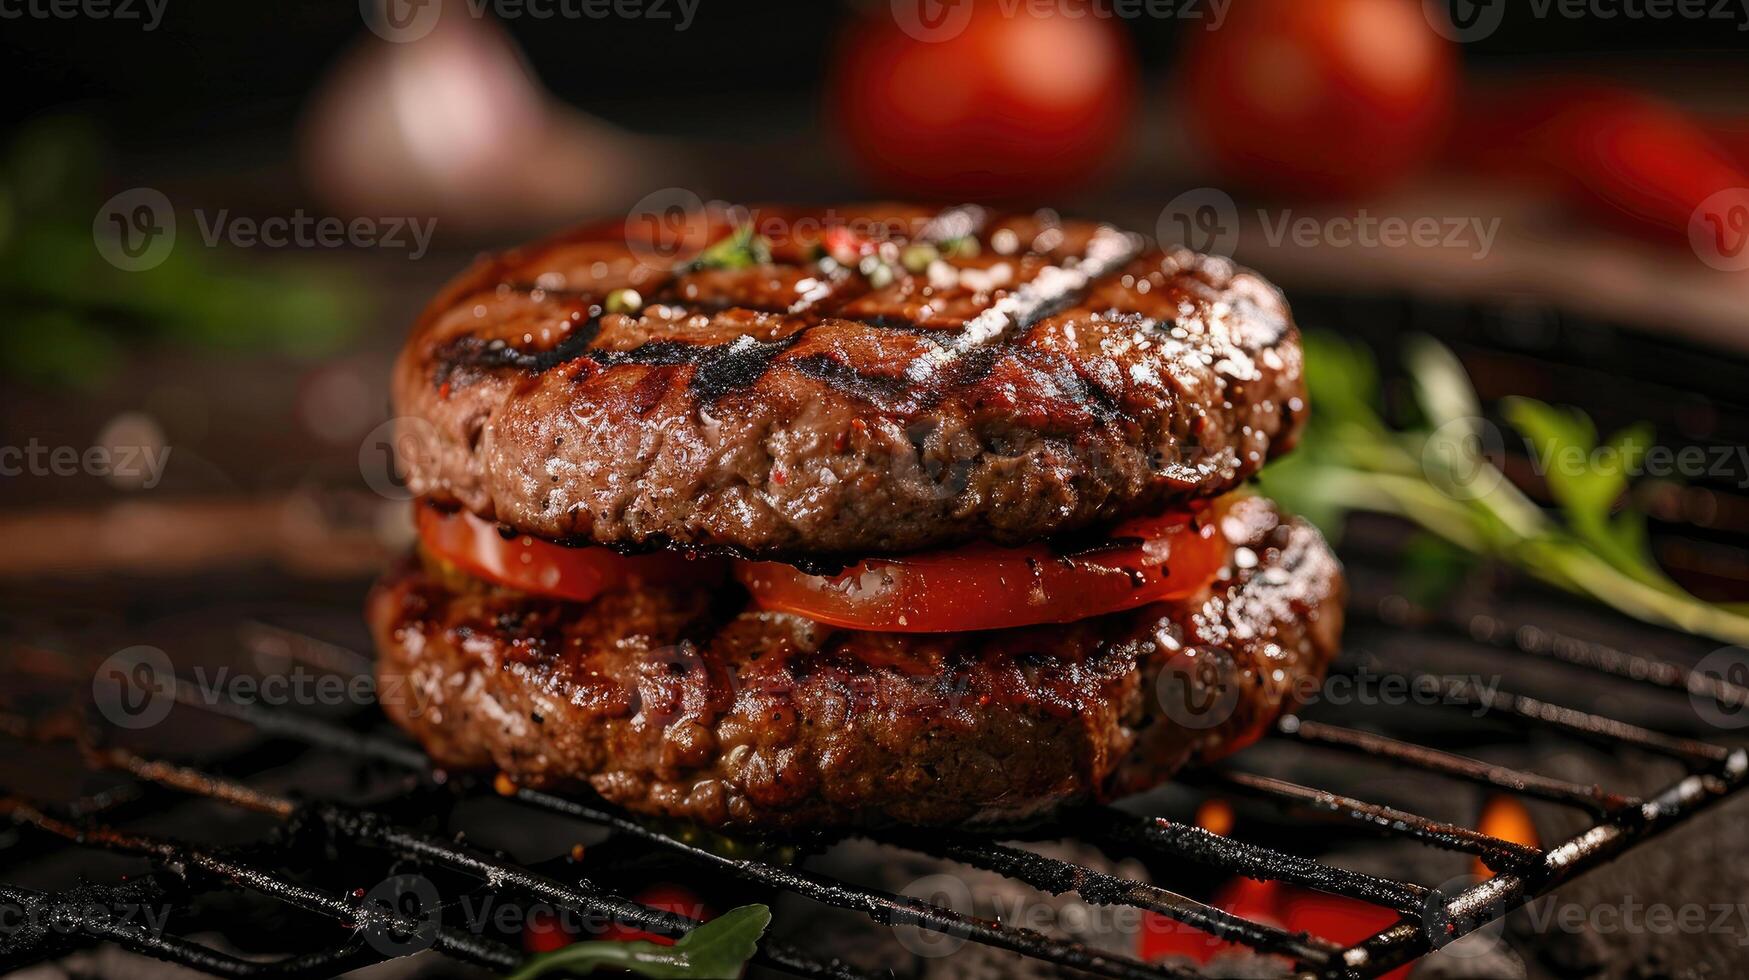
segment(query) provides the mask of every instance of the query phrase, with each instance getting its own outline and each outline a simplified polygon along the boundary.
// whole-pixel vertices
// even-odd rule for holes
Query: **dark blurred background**
[[[37,465],[0,480],[15,571],[107,572],[263,562],[360,575],[406,539],[398,500],[368,491],[361,463],[386,411],[386,366],[414,313],[469,257],[583,220],[621,217],[654,194],[709,201],[825,201],[886,197],[1051,207],[1236,256],[1285,286],[1304,325],[1362,336],[1388,364],[1407,329],[1433,331],[1464,356],[1485,400],[1516,392],[1586,407],[1604,433],[1646,420],[1663,443],[1719,449],[1727,467],[1653,496],[1645,507],[1675,535],[1658,545],[1695,587],[1733,596],[1747,579],[1707,553],[1711,538],[1749,530],[1740,404],[1749,307],[1738,255],[1749,224],[1749,75],[1743,57],[1749,11],[1722,4],[1442,4],[1417,0],[1179,0],[790,3],[373,0],[266,6],[191,0],[63,3],[23,0],[4,7],[4,170],[0,174],[0,418],[10,446],[173,448],[158,478]],[[1432,237],[1380,236],[1384,218],[1426,222]],[[275,223],[306,232],[272,244],[261,235]]]
[[[1431,334],[1455,353],[1502,440],[1486,450],[1517,491],[1548,510],[1561,553],[1603,560],[1614,585],[1653,582],[1695,636],[1633,624],[1609,608],[1672,624],[1532,567],[1533,600],[1586,639],[1692,658],[1748,633],[1749,524],[1749,0],[1451,0],[926,0],[736,3],[713,0],[342,0],[279,4],[192,0],[0,0],[0,573],[0,662],[47,652],[96,658],[149,637],[184,659],[239,649],[236,621],[269,622],[342,651],[368,648],[358,612],[371,579],[412,543],[407,493],[389,462],[389,365],[421,306],[474,257],[583,221],[623,219],[675,201],[826,202],[888,197],[1059,210],[1237,258],[1285,288],[1323,383],[1364,402],[1379,364],[1379,409],[1422,461],[1431,423],[1402,367],[1410,336]],[[1356,519],[1341,549],[1357,585],[1351,647],[1425,646],[1403,626],[1426,608],[1525,599],[1518,540],[1467,555],[1414,514]],[[1540,421],[1580,448],[1622,436],[1697,455],[1627,475],[1590,468],[1555,481],[1501,401],[1514,394],[1561,407]],[[1539,968],[1500,976],[1730,976],[1742,947],[1662,934],[1585,954],[1616,972]],[[1269,488],[1339,534],[1346,502],[1318,499],[1353,447],[1332,431],[1312,433]],[[1656,858],[1673,894],[1712,874],[1705,895],[1741,901],[1741,849],[1711,831],[1692,860]],[[1457,633],[1506,647],[1553,643],[1542,634],[1455,617]],[[1717,735],[1681,707],[1646,724]],[[1352,409],[1325,398],[1313,423]],[[1558,675],[1549,698],[1574,693]]]

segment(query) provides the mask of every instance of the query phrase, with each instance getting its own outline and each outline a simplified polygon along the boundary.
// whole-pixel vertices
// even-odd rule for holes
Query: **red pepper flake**
[[[771,481],[774,485],[781,486],[785,485],[787,481],[786,473],[781,466],[774,466],[771,473]]]
[[[452,390],[452,383],[446,380],[441,385],[439,389],[439,394],[440,400],[447,401],[450,397]]]
[[[847,227],[835,226],[824,230],[821,237],[821,245],[827,254],[842,265],[853,265],[859,256],[872,250],[871,243]]]

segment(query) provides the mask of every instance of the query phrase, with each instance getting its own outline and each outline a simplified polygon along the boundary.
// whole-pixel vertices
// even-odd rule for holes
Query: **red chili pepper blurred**
[[[705,921],[714,917],[714,911],[705,906],[695,893],[681,885],[662,883],[645,888],[632,897],[640,904]],[[659,945],[673,945],[673,937],[658,936],[616,923],[608,925],[600,938],[608,940],[646,940]]]
[[[1703,203],[1718,191],[1749,187],[1745,168],[1697,120],[1671,104],[1631,90],[1600,84],[1570,83],[1526,99],[1522,93],[1501,93],[1480,103],[1459,130],[1456,158],[1496,174],[1556,180],[1578,204],[1625,229],[1667,240],[1686,241],[1690,224]]]

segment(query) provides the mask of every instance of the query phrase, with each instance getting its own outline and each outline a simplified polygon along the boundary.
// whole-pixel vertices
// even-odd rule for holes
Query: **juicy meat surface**
[[[1011,544],[1156,509],[1173,500],[1224,493],[1293,443],[1306,412],[1298,335],[1284,300],[1267,281],[1224,260],[1183,251],[1143,251],[1135,235],[1046,213],[997,217],[972,208],[940,213],[893,206],[808,212],[765,209],[734,218],[771,237],[770,262],[743,268],[702,267],[685,259],[741,226],[720,215],[702,215],[666,250],[623,227],[580,231],[483,260],[449,286],[421,317],[395,368],[394,396],[414,492],[539,536],[622,545],[722,546],[761,556],[891,553],[980,538]],[[858,232],[871,255],[844,263],[821,256],[819,228]],[[646,303],[635,313],[603,312],[610,292],[634,288]]]
[[[1340,568],[1317,532],[1258,498],[1241,498],[1213,512],[1233,551],[1225,572],[1199,596],[1063,625],[956,634],[882,634],[832,629],[796,616],[752,611],[734,588],[644,586],[578,605],[454,581],[411,562],[378,585],[368,613],[379,651],[379,695],[387,712],[445,766],[498,769],[525,786],[588,786],[627,809],[743,829],[776,830],[816,826],[1009,823],[1033,818],[1064,802],[1121,795],[1154,786],[1184,764],[1228,754],[1256,737],[1323,671],[1336,650],[1342,621]]]

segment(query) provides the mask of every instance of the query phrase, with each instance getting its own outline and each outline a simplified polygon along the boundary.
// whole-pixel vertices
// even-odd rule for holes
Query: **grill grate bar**
[[[26,922],[54,922],[56,929],[71,929],[93,940],[108,941],[136,953],[180,963],[219,976],[236,977],[317,978],[328,977],[378,961],[363,943],[354,942],[332,949],[297,955],[274,961],[244,960],[176,935],[159,935],[142,923],[128,921],[124,911],[151,900],[136,889],[83,887],[73,894],[54,896],[0,885],[0,902],[17,907]],[[52,929],[21,929],[0,946],[0,971],[9,972],[32,965],[66,945]],[[93,909],[103,909],[110,914],[92,914]]]
[[[1071,821],[1086,826],[1094,838],[1120,846],[1146,848],[1257,879],[1277,880],[1386,907],[1406,914],[1420,912],[1432,891],[1424,886],[1351,871],[1218,835],[1199,827],[1182,824],[1159,817],[1136,817],[1105,806],[1079,811]]]
[[[1117,876],[1014,847],[956,834],[925,836],[908,832],[876,834],[875,840],[927,854],[947,857],[965,864],[1004,875],[1053,894],[1073,891],[1094,905],[1127,905],[1157,913],[1219,938],[1237,941],[1261,952],[1281,954],[1306,965],[1323,966],[1341,949],[1338,945],[1303,932],[1294,933],[1252,921],[1153,885]]]
[[[859,912],[884,925],[911,925],[931,931],[970,939],[1043,960],[1107,976],[1193,979],[1201,975],[1169,965],[1147,965],[1130,958],[1109,954],[1076,942],[1052,939],[1035,932],[969,916],[925,902],[847,883],[798,868],[787,868],[748,859],[733,858],[671,838],[643,826],[636,820],[583,803],[523,787],[513,793],[514,800],[542,810],[604,825],[719,868],[745,880],[797,894],[820,903]]]
[[[1693,774],[1682,779],[1633,811],[1633,818],[1597,825],[1550,849],[1535,872],[1508,872],[1486,880],[1448,899],[1438,895],[1429,907],[1435,921],[1433,930],[1396,926],[1381,932],[1354,947],[1345,957],[1365,977],[1373,977],[1448,943],[1504,915],[1639,842],[1663,832],[1742,788],[1749,773],[1749,752],[1729,749],[1716,774]]]
[[[1498,765],[1372,733],[1286,716],[1277,724],[1277,734],[1302,742],[1336,748],[1446,775],[1606,815],[1638,804],[1638,800],[1608,792],[1598,786],[1588,786]]]
[[[212,850],[170,839],[123,832],[107,827],[74,825],[49,814],[24,800],[0,800],[0,814],[9,815],[13,820],[77,844],[150,859],[188,874],[197,874],[214,882],[254,891],[358,929],[412,934],[428,925],[394,911],[367,904],[353,904],[277,876],[271,872],[225,856]],[[463,960],[502,972],[519,966],[521,958],[499,943],[456,930],[437,927],[432,947]]]
[[[1749,686],[1733,683],[1724,677],[1698,673],[1682,665],[1627,652],[1604,643],[1582,638],[1539,624],[1513,620],[1487,612],[1474,611],[1464,615],[1436,614],[1417,618],[1419,624],[1500,649],[1508,649],[1553,660],[1623,679],[1710,698],[1723,706],[1738,707],[1749,705]],[[1409,605],[1403,597],[1384,593],[1370,602],[1356,601],[1350,614],[1366,615],[1388,626],[1402,626],[1405,615],[1386,613],[1387,603]]]
[[[884,924],[910,924],[932,931],[961,936],[1038,958],[1108,976],[1158,978],[1196,976],[1174,968],[1153,966],[1076,943],[1052,939],[1037,933],[960,915],[942,907],[853,885],[799,869],[787,869],[752,860],[727,858],[712,851],[688,845],[609,811],[520,787],[511,797],[528,806],[606,826],[722,869],[745,880],[799,894],[813,900],[862,913]],[[251,724],[265,720],[261,730],[362,757],[398,765],[429,776],[432,766],[426,755],[384,738],[348,731],[315,719],[249,704],[243,705],[196,698],[194,706]]]
[[[1436,820],[1381,804],[1364,801],[1266,776],[1228,770],[1211,775],[1205,781],[1270,799],[1283,804],[1301,804],[1343,816],[1389,833],[1413,838],[1441,848],[1476,855],[1492,870],[1521,869],[1539,862],[1544,855],[1541,849],[1506,840],[1450,823]]]
[[[1489,692],[1473,682],[1454,678],[1443,678],[1439,680],[1442,693],[1441,702],[1457,707],[1480,707],[1510,716],[1521,721],[1548,726],[1585,738],[1612,743],[1625,743],[1646,751],[1675,758],[1690,765],[1715,766],[1724,764],[1733,751],[1719,745],[1670,736],[1614,719],[1546,702],[1526,696],[1497,691]]]
[[[879,842],[979,867],[1052,893],[1074,892],[1091,903],[1134,907],[1299,964],[1304,976],[1373,977],[1525,902],[1742,785],[1749,761],[1744,753],[1449,678],[1404,674],[1447,704],[1496,711],[1523,725],[1629,745],[1685,761],[1692,774],[1650,802],[1496,765],[1357,729],[1285,717],[1277,734],[1291,741],[1334,748],[1584,808],[1606,821],[1546,852],[1385,805],[1264,776],[1227,770],[1195,778],[1285,805],[1311,806],[1420,843],[1477,855],[1500,874],[1450,900],[1419,884],[1357,873],[1168,820],[1097,807],[1064,815],[1069,834],[1109,850],[1151,850],[1253,878],[1278,880],[1392,909],[1407,918],[1352,948],[1236,916],[1168,890],[968,834],[894,830],[866,835]],[[205,883],[257,892],[359,928],[377,911],[278,878],[235,854],[73,823],[147,799],[153,785],[199,795],[287,820],[293,838],[372,847],[426,866],[441,866],[498,888],[667,935],[686,931],[692,921],[597,891],[586,879],[570,884],[475,849],[395,824],[379,814],[327,803],[298,804],[212,773],[86,745],[81,728],[62,719],[47,737],[78,742],[90,764],[125,770],[140,781],[101,797],[81,799],[63,820],[20,801],[0,800],[0,813],[65,841],[146,856]],[[1201,975],[1186,967],[1152,964],[806,870],[735,857],[677,840],[609,807],[500,784],[500,792],[517,804],[612,829],[760,886],[857,912],[888,925],[911,925],[1107,977],[1189,980]],[[254,760],[265,746],[282,753],[295,744],[404,769],[435,783],[445,779],[421,750],[391,738],[262,705],[215,698],[178,679],[171,692],[179,703],[273,735],[244,754]],[[180,937],[125,935],[93,922],[79,934],[226,975],[325,975],[383,958],[358,942],[271,962],[236,960]],[[522,954],[482,936],[443,932],[436,947],[463,960],[502,970],[518,965]],[[857,970],[766,942],[757,961],[805,976],[861,977]],[[1596,654],[1612,673],[1665,688],[1694,691],[1691,674],[1670,674]],[[255,623],[256,655],[308,659],[295,634]],[[39,958],[73,948],[65,937],[46,936],[0,946],[0,962],[33,953]],[[6,888],[0,900],[42,911],[70,898]],[[0,734],[45,737],[0,711]],[[343,650],[315,648],[318,661],[341,663]],[[471,778],[450,784],[457,793],[476,791]],[[378,924],[404,929],[409,923],[390,914]]]
[[[300,807],[288,798],[277,796],[196,769],[141,757],[120,748],[88,749],[85,754],[94,765],[121,770],[152,783],[298,823],[312,821],[321,825],[330,839],[347,840],[383,847],[406,858],[421,859],[476,877],[496,891],[508,887],[555,905],[636,927],[643,931],[676,937],[697,924],[697,920],[594,891],[586,885],[572,887],[519,866],[496,859],[458,843],[453,844],[394,825],[375,814],[325,803]],[[861,975],[834,961],[821,962],[783,944],[767,942],[756,959],[805,976],[855,978]]]

